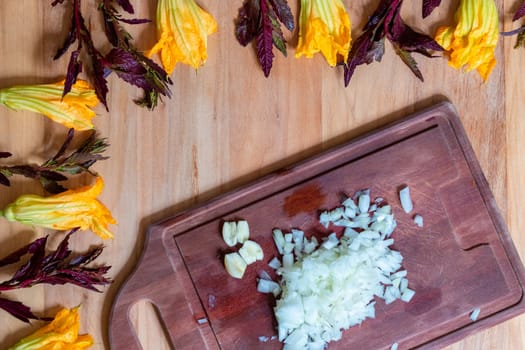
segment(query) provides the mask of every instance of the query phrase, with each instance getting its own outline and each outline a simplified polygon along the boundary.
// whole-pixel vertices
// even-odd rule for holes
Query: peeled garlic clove
[[[257,260],[262,260],[264,256],[263,250],[259,244],[253,241],[249,240],[247,240],[239,250],[240,255],[248,265],[253,263]]]
[[[224,264],[227,271],[233,278],[241,279],[243,276],[247,266],[247,264],[240,254],[235,252],[224,255]]]
[[[248,222],[244,220],[240,220],[242,221],[237,221],[236,226],[236,230],[237,242],[242,243],[243,243],[249,239],[249,235],[250,235]]]
[[[224,222],[222,228],[222,236],[224,241],[228,246],[232,247],[236,245],[238,241],[237,236],[237,224],[234,222]]]

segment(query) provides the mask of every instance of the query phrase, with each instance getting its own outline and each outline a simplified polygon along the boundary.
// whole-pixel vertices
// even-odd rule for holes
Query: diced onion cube
[[[423,217],[421,215],[417,214],[416,214],[413,219],[414,222],[417,226],[422,227],[423,227]]]
[[[273,257],[268,264],[268,266],[269,266],[274,269],[279,269],[277,268],[281,267],[281,263],[279,259],[277,257]]]
[[[479,316],[481,310],[479,309],[481,308],[476,308],[471,312],[470,317],[470,318],[472,321],[476,321]]]
[[[410,196],[410,191],[408,186],[405,186],[400,190],[399,195],[401,204],[403,209],[406,213],[410,213],[413,209],[413,205],[412,200]]]
[[[285,241],[282,231],[279,229],[274,229],[273,232],[273,236],[274,242],[279,253],[282,254],[283,254]]]
[[[275,295],[279,294],[281,290],[280,286],[277,282],[270,280],[263,279],[259,279],[257,285],[257,291],[263,293],[271,293]]]

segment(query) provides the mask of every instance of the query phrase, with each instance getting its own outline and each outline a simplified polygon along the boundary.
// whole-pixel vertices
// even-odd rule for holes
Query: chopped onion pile
[[[407,303],[414,296],[414,291],[408,288],[407,272],[400,269],[403,258],[400,253],[389,248],[395,241],[390,237],[396,225],[390,206],[384,205],[382,199],[370,202],[370,193],[367,189],[356,194],[357,203],[351,198],[345,199],[342,206],[320,214],[320,222],[327,228],[331,225],[344,227],[344,232],[340,238],[333,232],[320,243],[313,237],[309,241],[301,230],[293,230],[288,234],[276,228],[273,232],[274,241],[282,258],[282,262],[275,258],[271,260],[269,265],[276,269],[276,273],[281,276],[279,283],[272,281],[267,274],[259,275],[258,287],[259,292],[272,293],[278,298],[274,310],[278,325],[278,339],[284,343],[284,349],[324,349],[327,343],[341,338],[343,330],[360,323],[367,318],[375,318],[374,299],[375,295],[389,304],[399,298]]]

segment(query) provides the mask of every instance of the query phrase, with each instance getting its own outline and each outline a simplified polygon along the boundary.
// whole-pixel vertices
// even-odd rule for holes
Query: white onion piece
[[[481,308],[476,308],[471,312],[470,317],[470,318],[472,321],[476,321],[479,316],[481,310],[479,309]]]
[[[330,220],[330,221],[334,221],[338,220],[342,218],[344,214],[344,209],[340,207],[339,207],[329,212]]]
[[[346,200],[342,202],[342,204],[345,208],[352,209],[355,211],[355,210],[359,208],[357,206],[352,198],[347,198]]]
[[[415,224],[420,227],[423,227],[423,217],[421,215],[417,214],[416,214],[413,219]]]
[[[330,214],[326,211],[325,211],[320,214],[320,216],[319,221],[321,225],[323,225],[326,229],[329,225],[330,221]]]
[[[291,242],[285,242],[283,249],[283,253],[286,254],[292,253],[295,246],[295,244]]]
[[[326,249],[328,249],[328,250],[333,248],[339,244],[339,241],[335,233],[331,233],[326,240],[325,239],[321,246]]]
[[[408,186],[404,186],[399,192],[400,201],[403,209],[406,213],[410,213],[413,209],[413,205],[412,200],[410,196],[410,191]]]
[[[368,212],[370,205],[370,195],[368,194],[361,194],[358,199],[359,212],[364,213]]]
[[[282,231],[279,229],[274,229],[273,232],[273,236],[274,242],[279,253],[282,254],[283,254],[284,250],[284,246],[285,240]]]
[[[258,273],[258,277],[261,279],[272,280],[271,276],[270,275],[267,271],[263,270],[260,270]]]
[[[403,301],[409,303],[412,298],[415,294],[415,291],[411,289],[407,288],[402,294],[400,299]]]
[[[257,285],[257,291],[261,293],[271,293],[275,295],[276,296],[280,294],[281,293],[281,289],[280,285],[276,282],[271,280],[263,279],[259,279]]]
[[[294,254],[297,256],[301,255],[303,250],[304,238],[304,232],[296,229],[292,229],[292,239],[294,243]]]
[[[398,343],[396,342],[397,343],[393,343],[390,349],[391,350],[398,350]]]
[[[281,267],[281,263],[279,259],[280,258],[275,257],[273,258],[272,258],[268,264],[272,269],[279,269],[277,268]]]
[[[304,231],[294,230],[290,233],[274,232],[274,240],[282,256],[282,266],[275,269],[279,279],[280,293],[276,298],[275,315],[278,322],[278,338],[284,345],[284,350],[305,349],[325,349],[328,342],[339,340],[342,336],[342,330],[359,324],[367,318],[375,317],[375,297],[381,298],[388,304],[400,299],[407,302],[414,296],[415,292],[408,288],[407,270],[400,270],[403,258],[400,253],[389,248],[395,242],[390,236],[397,225],[389,205],[383,205],[383,199],[376,199],[371,205],[369,189],[356,193],[355,199],[347,198],[341,207],[320,213],[319,222],[327,228],[331,225],[344,228],[341,238],[334,232],[327,236],[319,247],[315,236],[310,240],[304,236]],[[268,293],[275,292],[267,282],[258,282],[263,284],[260,288]],[[279,265],[273,260],[272,266]],[[289,244],[293,243],[293,250]]]
[[[283,259],[282,264],[283,264],[283,268],[286,269],[290,268],[293,264],[293,260],[294,260],[293,254],[289,253],[283,255]]]

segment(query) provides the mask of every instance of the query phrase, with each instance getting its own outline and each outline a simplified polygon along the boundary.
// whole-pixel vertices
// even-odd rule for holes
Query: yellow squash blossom
[[[207,60],[207,36],[217,31],[217,24],[212,16],[197,5],[194,0],[159,0],[157,6],[157,32],[159,40],[149,53],[150,56],[160,51],[161,62],[165,70],[171,75],[175,67],[176,63],[181,62],[190,65],[196,69],[200,67]]]
[[[112,238],[113,234],[108,229],[108,224],[113,224],[116,222],[107,208],[96,198],[102,191],[104,183],[101,177],[98,177],[95,183],[91,186],[87,186],[74,190],[70,190],[48,197],[44,197],[36,195],[23,195],[7,206],[0,214],[4,216],[7,220],[59,230],[67,230],[79,227],[84,230],[89,229],[104,239]]]
[[[80,350],[90,348],[93,344],[93,339],[89,334],[83,335],[78,334],[80,326],[80,319],[78,311],[78,307],[71,309],[63,309],[57,313],[53,321],[38,330],[32,334],[24,338],[8,350]]]
[[[95,128],[90,120],[95,116],[95,112],[91,108],[96,106],[99,102],[94,90],[86,81],[81,80],[77,80],[67,95],[62,97],[64,86],[64,81],[50,84],[16,86],[0,89],[0,103],[14,110],[26,110],[40,113],[61,124],[69,128],[73,128],[77,130],[87,130]]]
[[[435,39],[449,54],[449,65],[458,69],[466,65],[467,71],[476,69],[485,82],[497,62],[494,55],[499,36],[498,25],[499,21],[498,16],[498,11],[494,0],[461,0],[455,16],[456,26],[450,26],[440,27],[437,32]]]
[[[296,51],[296,57],[300,57],[303,55],[311,59],[316,52],[321,52],[324,56],[331,67],[335,66],[341,57],[343,62],[346,62],[351,45],[351,24],[349,16],[344,5],[341,0],[301,0],[300,16],[299,21],[299,34],[298,45]]]

